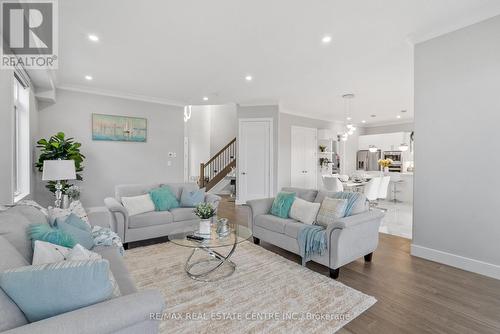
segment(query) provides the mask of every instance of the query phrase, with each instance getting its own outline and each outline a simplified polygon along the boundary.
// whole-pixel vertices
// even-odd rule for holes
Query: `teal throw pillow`
[[[98,259],[100,260],[76,261],[64,261],[55,263],[14,268],[0,273],[0,287],[17,305],[25,315],[29,322],[37,321],[101,302],[111,297],[113,289],[109,276],[109,261]]]
[[[83,221],[79,222],[80,218],[75,215],[71,214],[67,218],[61,217],[57,218],[55,223],[58,230],[62,231],[68,235],[74,240],[76,244],[79,244],[89,250],[94,247],[94,241],[91,232],[87,229],[82,229],[83,225],[82,224],[86,225]]]
[[[292,205],[295,199],[295,193],[291,192],[280,192],[276,196],[272,205],[271,212],[272,215],[282,218],[289,218],[289,212]]]
[[[184,207],[195,207],[199,204],[204,202],[205,200],[205,191],[201,189],[193,190],[191,190],[187,188],[183,188],[181,196],[181,206]]]
[[[27,228],[28,235],[33,241],[38,240],[47,242],[65,247],[72,248],[76,245],[76,243],[72,236],[60,229],[54,228],[47,224],[32,224]]]
[[[155,211],[167,211],[171,209],[179,207],[179,203],[176,197],[172,191],[169,186],[161,186],[161,187],[153,189],[149,192],[151,199],[155,206]]]

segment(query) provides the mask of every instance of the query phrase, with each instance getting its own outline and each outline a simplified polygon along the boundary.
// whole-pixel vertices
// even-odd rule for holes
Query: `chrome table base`
[[[203,247],[201,244],[199,248],[194,248],[191,254],[188,258],[185,265],[185,271],[189,277],[195,280],[206,282],[212,282],[220,280],[224,278],[228,277],[233,274],[236,268],[236,264],[230,260],[230,258],[234,252],[236,248],[237,243],[235,242],[227,256],[225,256],[214,250],[208,247]],[[192,269],[198,265],[203,264],[211,263],[212,262],[217,263],[209,269],[198,273],[193,273]],[[197,250],[202,250],[206,252],[209,258],[203,259],[197,261],[191,262],[192,257],[193,257]],[[229,272],[214,278],[211,278],[211,274],[215,272],[224,265],[229,266]]]

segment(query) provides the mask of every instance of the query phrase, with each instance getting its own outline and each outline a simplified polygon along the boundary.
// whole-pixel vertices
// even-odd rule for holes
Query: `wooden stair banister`
[[[200,173],[199,184],[200,188],[205,187],[207,191],[214,187],[217,183],[221,181],[236,165],[236,138],[234,138],[218,152],[211,158],[205,163],[200,163]]]

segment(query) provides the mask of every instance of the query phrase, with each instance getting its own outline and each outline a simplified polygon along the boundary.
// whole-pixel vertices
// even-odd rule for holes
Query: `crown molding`
[[[500,12],[482,10],[478,12],[474,13],[469,13],[468,17],[457,20],[450,21],[439,25],[432,28],[422,30],[408,35],[407,40],[410,45],[415,45],[438,37],[461,29],[492,18],[498,16]]]
[[[298,112],[286,110],[287,111],[280,111],[280,114],[284,114],[301,117],[310,119],[315,120],[333,123],[338,124],[344,124],[344,121],[339,120],[329,119],[318,117],[309,114]]]
[[[409,124],[413,124],[415,120],[411,119],[403,119],[405,120],[395,121],[384,121],[373,123],[365,123],[361,125],[365,128],[370,128],[384,126],[398,125]]]
[[[57,85],[57,89],[76,92],[98,95],[119,98],[138,101],[166,105],[183,107],[189,104],[179,101],[173,100],[142,95],[126,93],[108,90],[98,89],[91,88],[73,85]]]

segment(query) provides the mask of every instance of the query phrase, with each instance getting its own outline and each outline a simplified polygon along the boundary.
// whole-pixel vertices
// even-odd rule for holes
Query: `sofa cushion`
[[[260,215],[255,218],[255,225],[266,229],[275,232],[284,234],[285,232],[285,227],[287,223],[296,223],[296,221],[292,219],[286,219],[267,214],[268,215]]]
[[[154,211],[145,213],[129,217],[129,223],[128,228],[141,228],[150,226],[159,225],[165,224],[173,222],[173,216],[171,212],[167,211]]]
[[[294,219],[303,223],[311,225],[315,222],[318,212],[320,208],[321,204],[317,203],[309,202],[299,198],[296,198],[294,201],[290,210],[289,216]]]
[[[351,211],[351,215],[354,215],[359,214],[365,212],[370,209],[365,195],[360,193],[358,200],[356,202],[353,207]],[[314,202],[318,203],[322,203],[325,197],[333,198],[337,197],[339,193],[338,192],[334,192],[326,191],[320,190],[322,191],[319,191]]]
[[[0,332],[1,332],[24,325],[28,323],[27,319],[19,308],[4,291],[0,288]],[[11,268],[22,267],[30,264],[26,260],[4,237],[0,236],[0,272]]]
[[[115,188],[115,197],[118,202],[122,203],[121,197],[130,197],[142,195],[147,194],[152,189],[160,186],[160,183],[153,183],[151,184],[133,184],[117,185]]]
[[[170,211],[173,216],[173,220],[174,222],[190,220],[195,220],[199,219],[194,213],[194,209],[192,208],[175,208],[171,210]]]
[[[35,208],[30,206],[17,206],[0,213],[0,236],[2,236],[17,250],[28,263],[31,263],[33,251],[31,241],[27,236],[27,229],[30,224],[48,224],[47,217],[42,212]]]
[[[122,196],[121,199],[123,205],[127,210],[129,216],[133,216],[153,211],[155,211],[155,205],[150,195],[151,194],[145,194],[141,195],[133,196],[130,197]]]
[[[163,183],[162,186],[169,186],[172,191],[176,197],[179,202],[181,199],[182,191],[184,190],[191,191],[198,190],[199,188],[198,184],[194,183]]]
[[[315,199],[317,195],[318,191],[313,189],[307,189],[292,187],[285,187],[281,190],[287,192],[293,192],[295,193],[297,197],[310,202],[314,202]]]
[[[65,261],[56,263],[22,267],[9,269],[0,274],[0,286],[4,291],[22,310],[31,323],[63,313],[101,302],[109,298],[113,291],[109,276],[109,262],[105,260],[91,260],[89,261]]]
[[[120,292],[122,296],[130,294],[137,292],[137,289],[124,262],[123,257],[117,247],[101,246],[97,246],[92,250],[102,256],[102,258],[109,261],[110,269],[118,285]]]
[[[282,218],[289,218],[289,213],[292,205],[295,199],[295,193],[291,192],[279,192],[274,199],[271,209],[270,213],[275,216]]]
[[[289,222],[285,225],[284,234],[292,238],[296,239],[298,238],[298,234],[301,229],[305,227],[305,224],[298,222]]]
[[[150,191],[149,194],[154,204],[156,211],[167,211],[179,207],[179,202],[175,195],[169,186],[160,186],[162,187],[155,188]]]
[[[340,218],[344,217],[347,203],[347,199],[338,199],[326,197],[323,201],[320,208],[319,212],[318,212],[316,224],[326,227]]]
[[[195,207],[199,204],[204,202],[205,200],[205,190],[203,189],[191,190],[187,187],[186,187],[182,189],[181,198],[180,202],[182,207]]]

